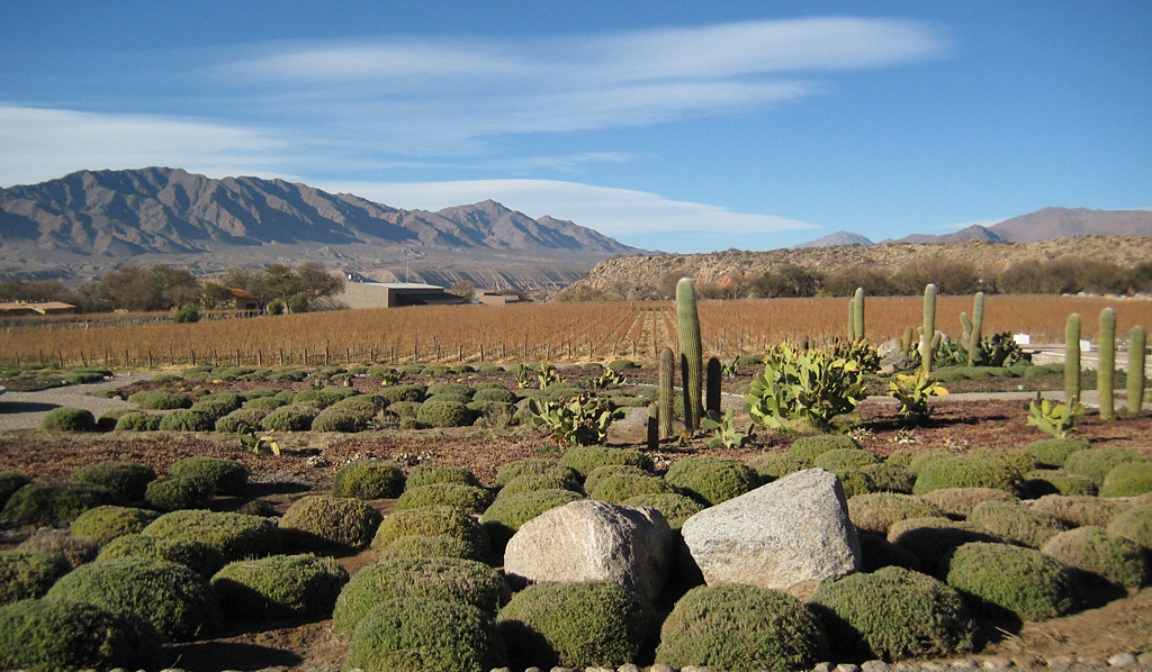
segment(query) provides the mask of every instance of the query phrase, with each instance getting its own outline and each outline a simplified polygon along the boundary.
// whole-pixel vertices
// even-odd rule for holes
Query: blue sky
[[[814,2],[532,1],[317,2],[109,1],[0,0],[0,185],[31,184],[78,170],[171,166],[215,176],[281,177],[406,208],[436,209],[492,198],[529,215],[569,219],[641,248],[681,252],[778,248],[846,229],[878,240],[993,223],[1049,206],[1125,209],[1152,208],[1152,4],[1146,0],[1103,2]]]

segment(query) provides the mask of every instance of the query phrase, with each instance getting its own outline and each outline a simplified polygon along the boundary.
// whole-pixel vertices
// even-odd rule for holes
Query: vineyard
[[[10,325],[0,335],[0,364],[57,362],[62,366],[161,367],[212,363],[250,366],[338,365],[357,362],[408,363],[443,363],[576,362],[626,358],[653,362],[662,346],[677,346],[675,305],[671,302],[527,304],[497,308],[476,305],[345,311],[207,321],[192,324],[142,323],[129,326],[93,326],[78,320]],[[699,310],[705,355],[725,357],[762,353],[767,346],[785,340],[819,342],[847,334],[848,300],[835,298],[702,301]],[[1119,335],[1136,325],[1152,326],[1152,302],[1075,297],[1006,295],[988,297],[983,333],[1029,333],[1034,343],[1062,342],[1066,317],[1076,311],[1084,317],[1085,338],[1093,338],[1100,310],[1109,305],[1116,309]],[[905,329],[921,323],[922,302],[919,297],[868,297],[866,335],[874,344],[902,335]],[[960,330],[960,312],[973,310],[971,296],[940,297],[936,321],[939,329],[955,336]]]

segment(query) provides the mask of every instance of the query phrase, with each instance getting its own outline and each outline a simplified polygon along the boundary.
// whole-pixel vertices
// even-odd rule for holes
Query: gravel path
[[[158,373],[116,373],[113,378],[97,383],[73,385],[30,392],[7,391],[0,395],[0,431],[38,428],[43,417],[54,408],[63,407],[83,408],[91,411],[97,418],[104,413],[118,409],[135,408],[135,405],[119,399],[106,399],[90,396],[95,390],[116,389],[134,382],[149,380]]]

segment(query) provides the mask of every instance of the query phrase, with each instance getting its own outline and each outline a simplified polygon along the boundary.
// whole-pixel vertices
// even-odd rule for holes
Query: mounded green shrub
[[[510,390],[502,388],[489,388],[487,389],[478,389],[472,397],[473,401],[486,401],[510,403],[514,404],[518,399],[517,395]]]
[[[276,555],[258,559],[231,562],[218,572],[210,581],[225,615],[244,620],[278,620],[312,616],[327,617],[331,614],[340,591],[350,578],[348,572],[332,558],[305,554],[301,555]]]
[[[493,615],[509,601],[510,593],[504,578],[492,568],[477,561],[453,558],[406,558],[386,561],[365,567],[355,574],[340,593],[335,605],[332,628],[335,633],[345,638],[351,636],[360,621],[373,606],[385,600],[404,598],[417,598],[425,600],[441,600],[459,604],[466,604]]]
[[[1107,474],[1120,464],[1139,463],[1149,462],[1149,458],[1142,454],[1129,449],[1114,447],[1100,447],[1076,452],[1069,456],[1064,465],[1064,469],[1074,474],[1085,476],[1093,480],[1098,486],[1102,485]]]
[[[308,406],[290,405],[274,410],[262,419],[260,424],[263,429],[270,431],[309,431],[314,420],[319,413],[317,409]]]
[[[405,481],[403,473],[395,463],[379,460],[366,460],[347,464],[340,468],[334,476],[332,491],[333,496],[354,498],[363,500],[380,499],[395,499],[403,492]]]
[[[0,509],[2,509],[12,495],[21,488],[31,483],[31,479],[15,471],[0,471]]]
[[[410,419],[414,422],[422,402],[408,401],[398,401],[390,404],[386,410],[381,413],[386,417],[393,417],[401,419]]]
[[[869,475],[857,469],[851,469],[840,472],[837,476],[840,482],[846,498],[851,498],[860,495],[878,492],[878,488]]]
[[[432,396],[443,394],[453,394],[463,396],[472,399],[477,390],[472,386],[461,383],[442,382],[429,385],[427,389],[427,395]]]
[[[483,514],[483,524],[495,546],[502,547],[524,523],[553,508],[583,499],[583,495],[567,490],[558,489],[529,492],[497,499]]]
[[[71,480],[104,486],[114,491],[126,502],[138,502],[142,500],[148,483],[156,479],[156,472],[148,466],[130,462],[102,462],[81,467],[72,473]]]
[[[368,419],[359,414],[343,411],[330,407],[317,415],[311,426],[311,431],[318,432],[353,433],[362,431],[368,427]]]
[[[1060,562],[1033,549],[1003,544],[978,542],[963,545],[953,551],[948,562],[946,582],[969,597],[971,606],[977,611],[995,616],[1013,615],[1023,621],[1041,621],[1067,614],[1075,608],[1078,585],[1072,572]]]
[[[497,497],[505,497],[528,492],[555,489],[566,489],[582,494],[583,490],[579,482],[565,477],[555,471],[547,474],[526,474],[509,480],[497,493]]]
[[[437,506],[397,511],[386,517],[380,525],[371,543],[372,549],[382,549],[400,537],[416,535],[421,536],[446,536],[460,539],[478,549],[482,557],[488,557],[488,534],[482,525],[472,516],[458,509],[447,506]]]
[[[816,607],[835,651],[857,658],[891,661],[910,658],[942,657],[969,651],[973,648],[974,627],[967,608],[959,594],[947,585],[929,576],[899,567],[886,567],[870,574],[855,574],[821,584],[809,601]]]
[[[406,489],[397,501],[395,508],[396,511],[435,506],[449,506],[471,514],[480,514],[490,506],[494,500],[492,494],[483,488],[455,483],[435,483],[428,485]]]
[[[535,474],[547,474],[554,473],[570,480],[580,481],[583,477],[574,469],[560,465],[557,461],[544,458],[526,458],[505,463],[498,469],[495,481],[496,487],[503,487],[511,480],[522,475]]]
[[[935,462],[956,457],[959,455],[946,449],[939,449],[923,449],[919,450],[911,449],[906,466],[915,473],[919,475],[922,469]],[[888,459],[893,462],[892,457],[896,457],[895,454]]]
[[[192,400],[187,397],[165,390],[152,390],[134,393],[128,398],[129,402],[135,404],[142,409],[157,410],[189,409],[193,404]]]
[[[1039,512],[1015,502],[987,501],[974,507],[967,521],[1007,541],[1038,549],[1046,542],[1066,529],[1065,525],[1055,517],[1045,513]]]
[[[935,505],[947,516],[951,518],[962,519],[967,518],[975,506],[986,501],[993,501],[1012,502],[1017,501],[1015,496],[1003,490],[993,488],[971,487],[969,488],[946,488],[924,493],[921,497]]]
[[[914,494],[924,494],[938,489],[953,488],[985,487],[1003,490],[1015,496],[1020,496],[1024,484],[1021,474],[1007,462],[999,459],[964,456],[956,456],[931,462],[920,468],[913,490]]]
[[[414,468],[409,474],[406,481],[406,488],[410,489],[440,483],[452,483],[477,487],[481,485],[479,481],[472,472],[462,467],[421,465]]]
[[[590,498],[615,504],[619,504],[634,497],[653,494],[680,494],[677,488],[664,479],[646,472],[636,473],[619,473],[600,480],[588,494]]]
[[[643,476],[650,477],[655,474],[630,465],[607,465],[602,467],[598,467],[586,476],[583,486],[585,492],[591,493],[601,481],[611,476],[619,474],[624,474],[632,476]]]
[[[379,511],[359,500],[319,495],[309,495],[295,502],[284,512],[279,525],[285,545],[291,548],[305,550],[332,548],[359,548],[369,546],[383,518]]]
[[[40,425],[40,429],[70,432],[84,432],[95,431],[97,427],[96,420],[92,412],[85,409],[62,407],[53,409],[44,416]]]
[[[537,583],[516,594],[500,612],[497,618],[497,627],[507,645],[510,662],[515,668],[561,666],[580,669],[594,667],[614,669],[624,664],[636,662],[646,642],[653,633],[653,619],[635,594],[611,582]]]
[[[849,518],[857,529],[882,535],[887,535],[889,529],[894,522],[901,520],[942,516],[943,512],[934,504],[918,496],[883,492],[857,495],[847,500]]]
[[[124,558],[80,566],[59,580],[48,592],[47,598],[73,600],[92,603],[118,613],[127,613],[149,622],[166,641],[186,641],[208,634],[219,624],[221,616],[216,597],[206,580],[183,565],[164,561],[138,558]]]
[[[429,399],[421,405],[416,417],[417,423],[423,426],[440,428],[469,426],[473,420],[472,411],[468,408],[466,403],[460,401]]]
[[[852,438],[842,435],[827,434],[797,438],[787,452],[793,457],[809,463],[814,463],[815,459],[824,453],[834,450],[855,450],[860,448]]]
[[[215,418],[209,414],[189,409],[177,409],[165,414],[161,420],[158,429],[162,431],[185,432],[196,432],[213,431],[215,427]]]
[[[491,616],[470,605],[437,600],[403,598],[384,601],[367,612],[352,636],[345,665],[349,669],[382,670],[405,670],[413,672],[437,672],[443,670],[466,672],[486,672],[499,666],[503,663],[498,636]]]
[[[301,390],[297,392],[293,400],[294,404],[314,403],[319,408],[326,408],[340,401],[359,394],[355,388],[338,386],[330,386],[320,389]]]
[[[704,509],[704,505],[684,495],[675,493],[655,493],[638,495],[623,501],[622,504],[634,507],[648,507],[657,509],[664,517],[672,530],[679,530],[687,519]]]
[[[1053,557],[1065,565],[1082,572],[1092,579],[1131,591],[1137,590],[1148,581],[1149,573],[1148,559],[1142,547],[1130,539],[1109,536],[1104,528],[1095,526],[1086,526],[1064,532],[1048,540],[1042,548],[1044,554]]]
[[[611,464],[624,464],[638,467],[647,471],[651,471],[653,467],[651,458],[636,450],[616,448],[611,448],[604,446],[576,446],[568,449],[560,459],[560,465],[575,470],[582,479],[592,472],[595,468]]]
[[[1118,515],[1130,506],[1126,503],[1099,498],[1092,496],[1079,496],[1047,495],[1033,502],[1032,507],[1034,511],[1046,513],[1055,517],[1070,527],[1093,526],[1105,527]]]
[[[486,559],[479,548],[461,539],[444,536],[409,535],[395,539],[385,547],[376,551],[377,562],[405,558],[457,558],[482,562]]]
[[[787,453],[771,453],[753,458],[747,461],[749,466],[757,471],[762,482],[769,482],[790,474],[807,469],[812,466],[811,462]]]
[[[68,672],[79,669],[156,669],[162,665],[161,649],[155,629],[140,619],[92,604],[62,600],[30,599],[0,606],[0,669],[21,669],[33,672]]]
[[[0,518],[22,525],[56,526],[73,521],[84,511],[98,506],[122,503],[117,494],[109,488],[91,483],[45,481],[25,485],[11,495],[0,514]]]
[[[235,434],[242,431],[255,431],[259,429],[262,417],[254,422],[249,421],[245,416],[230,414],[217,420],[214,426],[214,431],[218,433],[227,434]]]
[[[145,504],[160,511],[174,511],[184,509],[195,509],[204,508],[216,495],[216,488],[209,479],[201,476],[175,476],[153,481],[148,484],[145,495]]]
[[[690,665],[705,666],[717,672],[745,672],[749,670],[769,670],[783,672],[799,668],[810,668],[818,661],[827,660],[828,648],[826,636],[820,620],[797,599],[783,592],[747,585],[724,584],[693,588],[681,598],[663,624],[656,660],[678,668]]]
[[[385,398],[376,394],[363,394],[349,397],[335,403],[327,410],[338,411],[358,416],[366,420],[370,419],[383,410],[387,408],[390,402]]]
[[[1039,469],[1024,474],[1025,490],[1028,498],[1038,498],[1049,495],[1084,496],[1095,496],[1098,490],[1097,485],[1091,478],[1078,474],[1074,474],[1062,469],[1055,470],[1049,469]]]
[[[226,563],[218,550],[198,541],[179,539],[163,539],[137,534],[130,534],[116,538],[102,547],[94,560],[98,562],[129,557],[168,561],[184,565],[206,579],[210,579]]]
[[[812,460],[812,465],[838,474],[845,471],[854,470],[864,466],[879,463],[879,458],[867,451],[857,448],[849,449],[835,449],[824,452]]]
[[[756,472],[746,465],[734,460],[704,456],[683,458],[670,467],[664,477],[667,482],[691,496],[699,498],[702,502],[712,505],[737,497],[750,491],[759,485]]]
[[[144,528],[158,517],[158,513],[144,509],[114,506],[102,506],[84,511],[72,524],[70,530],[72,535],[91,537],[103,544],[107,543],[118,537],[141,532]]]
[[[0,550],[0,604],[6,604],[20,600],[42,597],[59,578],[71,571],[72,567],[68,561],[58,554],[39,551],[23,550]]]
[[[157,431],[163,416],[156,414],[151,414],[140,411],[125,413],[117,419],[115,425],[115,431]]]
[[[1152,462],[1119,465],[1108,472],[1099,491],[1099,497],[1129,497],[1152,492]]]
[[[255,410],[272,411],[289,404],[289,401],[272,396],[252,398],[244,403],[243,408],[251,410]]]
[[[240,408],[241,401],[237,395],[234,401],[230,398],[212,398],[219,395],[212,395],[198,400],[189,410],[205,414],[211,417],[213,424],[217,420]]]
[[[1030,454],[1035,461],[1037,468],[1058,469],[1063,467],[1066,461],[1071,454],[1080,450],[1090,449],[1089,441],[1083,439],[1063,438],[1054,438],[1035,441],[1025,446],[1024,450]]]
[[[917,476],[907,468],[896,464],[891,464],[885,463],[868,464],[860,467],[859,471],[871,479],[877,492],[889,492],[905,494],[911,494]]]
[[[1131,507],[1115,516],[1107,526],[1108,535],[1123,537],[1131,540],[1145,548],[1152,550],[1152,504],[1144,504]]]
[[[1021,474],[1025,474],[1037,468],[1035,458],[1029,453],[1022,449],[979,448],[972,451],[967,455],[979,459],[985,458],[1000,459],[1006,462]]]
[[[392,404],[399,402],[423,402],[426,396],[427,388],[423,385],[415,384],[400,385],[388,386],[381,389],[379,394],[386,399]]]
[[[279,552],[281,544],[278,529],[266,519],[236,513],[201,510],[181,510],[164,514],[143,530],[142,534],[161,539],[179,539],[201,542],[217,550],[226,562],[254,557],[261,557]]]
[[[213,484],[219,494],[233,496],[242,496],[247,493],[248,470],[244,465],[232,460],[203,456],[193,456],[181,460],[173,464],[169,470],[169,475],[186,477],[195,476],[206,478]]]
[[[955,549],[965,544],[977,542],[1000,543],[1000,539],[966,521],[955,521],[942,517],[928,517],[930,518],[909,519],[893,523],[888,532],[888,541],[906,550],[919,559],[922,571],[943,578],[947,569],[946,560]]]
[[[25,550],[52,553],[63,557],[73,568],[91,561],[95,559],[100,550],[101,546],[97,540],[90,537],[70,535],[66,530],[54,529],[41,529],[26,539],[17,546],[15,550]]]

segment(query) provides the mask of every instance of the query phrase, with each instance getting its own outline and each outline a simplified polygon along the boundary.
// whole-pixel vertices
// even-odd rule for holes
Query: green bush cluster
[[[813,467],[821,468],[834,473],[839,474],[846,471],[858,469],[866,465],[877,464],[880,460],[870,452],[857,448],[835,449],[824,452],[812,460]]]
[[[1071,571],[1057,560],[1033,549],[995,543],[977,543],[965,544],[954,550],[948,560],[946,582],[954,588],[971,597],[977,610],[992,616],[1012,615],[1023,621],[1039,621],[1054,618],[1072,611],[1076,604],[1078,586]]]
[[[1069,527],[1094,526],[1105,527],[1120,513],[1129,508],[1129,504],[1090,496],[1046,495],[1031,503],[1033,510],[1053,516]]]
[[[477,391],[474,387],[462,383],[442,382],[429,385],[427,389],[427,395],[432,396],[443,394],[453,394],[463,396],[471,399]]]
[[[405,481],[403,473],[395,463],[379,460],[366,460],[346,464],[337,471],[333,481],[332,494],[337,497],[346,497],[364,500],[377,499],[395,499],[403,492]]]
[[[1058,469],[1063,467],[1068,458],[1073,453],[1091,448],[1089,442],[1083,439],[1063,438],[1054,438],[1035,441],[1025,446],[1024,450],[1032,456],[1038,468]]]
[[[706,504],[714,505],[747,493],[759,485],[756,472],[746,465],[735,460],[703,456],[683,458],[670,467],[664,477],[667,482],[689,495],[699,499]]]
[[[192,400],[187,397],[165,390],[153,390],[134,393],[127,400],[142,409],[155,410],[189,409],[193,404]]]
[[[189,409],[177,409],[165,414],[160,421],[158,429],[162,431],[183,432],[200,432],[213,431],[215,427],[215,418],[207,413]]]
[[[811,461],[786,453],[771,453],[753,458],[748,461],[749,466],[757,471],[761,481],[766,483],[812,467]]]
[[[1099,486],[1103,484],[1105,478],[1117,465],[1124,464],[1149,462],[1149,458],[1140,453],[1129,449],[1114,447],[1101,447],[1075,452],[1068,457],[1063,468],[1072,473],[1088,477]]]
[[[330,617],[340,591],[350,578],[348,572],[332,558],[303,555],[276,555],[258,559],[231,562],[210,579],[225,615],[244,620],[277,620],[313,616]]]
[[[901,520],[942,516],[943,512],[936,506],[923,498],[913,495],[884,492],[857,495],[849,498],[847,502],[849,517],[857,529],[886,536],[892,524]]]
[[[1149,574],[1148,560],[1144,551],[1138,544],[1128,538],[1109,536],[1104,528],[1095,526],[1086,526],[1064,532],[1048,540],[1042,548],[1044,554],[1053,557],[1065,565],[1081,572],[1088,577],[1130,591],[1135,591],[1147,582]]]
[[[560,465],[574,470],[583,478],[592,472],[595,468],[611,464],[622,464],[634,466],[648,471],[652,471],[653,465],[650,457],[638,451],[629,449],[612,448],[604,446],[578,446],[567,449],[560,460]]]
[[[500,402],[514,404],[518,399],[517,395],[512,391],[502,388],[490,388],[488,389],[478,389],[472,397],[473,401],[479,401]]]
[[[226,562],[278,553],[281,545],[279,530],[266,519],[237,513],[200,510],[181,510],[164,514],[144,529],[142,534],[161,539],[177,539],[201,542],[217,550]]]
[[[219,550],[198,541],[182,539],[163,539],[137,534],[130,534],[116,538],[99,549],[99,555],[94,559],[98,562],[128,557],[167,561],[184,565],[207,580],[226,564]]]
[[[469,426],[473,421],[472,412],[465,402],[446,399],[429,399],[422,403],[417,413],[416,420],[420,426],[441,428]]]
[[[103,462],[80,467],[71,474],[71,481],[90,483],[106,487],[116,492],[124,502],[142,502],[147,484],[157,478],[155,471],[149,467],[137,463],[121,462]]]
[[[673,493],[654,493],[638,495],[623,501],[622,504],[635,507],[649,507],[658,510],[664,517],[672,530],[680,530],[687,519],[705,509],[704,505],[691,498],[681,494]]]
[[[912,468],[918,475],[913,490],[914,494],[923,494],[937,489],[952,488],[985,487],[1003,490],[1017,497],[1022,493],[1024,483],[1021,474],[1007,462],[1001,459],[966,456],[957,456],[940,459],[929,463],[917,470],[914,461]]]
[[[1057,518],[1049,514],[1039,512],[1015,502],[985,501],[974,507],[968,518],[968,522],[1006,541],[1037,549],[1050,539],[1066,529],[1065,525]]]
[[[62,600],[30,599],[0,606],[0,669],[26,669],[32,672],[67,672],[78,669],[155,669],[161,666],[161,649],[155,629],[140,619],[92,604]]]
[[[287,405],[291,402],[272,396],[267,397],[259,397],[250,399],[244,403],[243,409],[253,410],[272,411]]]
[[[400,537],[416,535],[421,536],[446,536],[460,539],[474,547],[482,557],[487,557],[488,547],[488,536],[483,526],[472,516],[458,509],[447,506],[437,506],[397,511],[386,517],[380,525],[371,543],[372,549],[381,549]]]
[[[318,414],[318,410],[312,407],[296,405],[289,405],[274,410],[262,419],[260,424],[263,429],[270,431],[293,432],[310,430],[313,422]]]
[[[1152,552],[1152,504],[1144,504],[1131,507],[1115,516],[1108,524],[1106,529],[1109,535],[1123,537],[1131,540]]]
[[[824,453],[834,450],[848,450],[859,449],[858,444],[851,438],[843,435],[829,434],[809,436],[797,438],[787,452],[793,457],[809,463],[814,463],[815,459]]]
[[[598,486],[601,481],[609,477],[620,474],[632,476],[646,476],[650,477],[654,475],[653,473],[630,465],[606,465],[595,469],[585,477],[583,485],[584,491],[590,493]]]
[[[233,460],[203,456],[192,456],[181,460],[173,464],[169,469],[169,476],[194,477],[201,477],[210,480],[219,495],[242,496],[247,493],[248,473],[247,467]]]
[[[12,495],[18,490],[32,482],[29,478],[15,471],[0,471],[0,511],[4,506]]]
[[[523,493],[543,490],[560,489],[572,490],[579,493],[583,493],[580,483],[554,471],[550,473],[538,474],[525,474],[512,479],[503,485],[498,492],[497,497],[505,497]]]
[[[1130,497],[1152,492],[1152,462],[1138,462],[1138,463],[1118,465],[1108,472],[1099,491],[1099,497]]]
[[[433,671],[486,672],[503,664],[499,640],[491,616],[470,605],[432,599],[401,598],[385,600],[368,611],[352,635],[345,664],[347,669]]]
[[[1017,501],[1015,496],[1003,490],[993,488],[977,487],[967,487],[963,488],[946,488],[930,491],[919,496],[930,502],[940,509],[943,514],[952,518],[963,519],[968,517],[975,506],[986,501],[993,501],[1012,502]]]
[[[158,431],[163,416],[156,414],[151,414],[140,411],[125,413],[117,419],[114,427],[115,431]]]
[[[195,509],[204,508],[216,495],[216,488],[209,479],[199,476],[174,476],[150,482],[146,488],[145,504],[160,511],[174,511],[184,509]]]
[[[615,504],[619,504],[631,498],[643,495],[662,494],[680,494],[678,488],[664,479],[646,472],[638,473],[618,473],[599,480],[588,494],[590,498]]]
[[[407,489],[440,483],[452,483],[471,486],[480,487],[480,482],[472,472],[462,467],[421,465],[414,468],[409,474],[406,481]]]
[[[329,407],[318,414],[314,419],[310,429],[315,432],[353,433],[362,431],[367,428],[369,419],[360,414]]]
[[[955,457],[958,455],[946,449],[938,448],[940,449],[909,449],[907,467],[918,475],[926,467],[936,462]],[[895,454],[889,458],[890,462],[896,456]]]
[[[425,507],[448,506],[458,509],[470,514],[480,514],[490,506],[494,499],[491,493],[483,488],[455,483],[434,483],[429,485],[406,489],[397,501],[395,508],[398,511]]]
[[[124,535],[138,533],[158,517],[158,513],[144,509],[106,505],[87,510],[72,523],[70,530],[72,535],[91,537],[104,544]]]
[[[427,389],[424,385],[418,384],[407,384],[390,386],[382,388],[379,394],[386,399],[392,404],[399,402],[423,402],[426,397]]]
[[[557,489],[528,492],[497,499],[483,514],[483,523],[493,541],[499,546],[504,544],[526,522],[553,508],[565,505],[571,502],[584,499],[584,495],[568,490]]]
[[[876,492],[889,492],[905,494],[911,494],[916,478],[915,474],[907,468],[896,464],[882,462],[862,466],[858,470],[871,480]]]
[[[544,458],[526,458],[505,463],[498,469],[495,480],[495,484],[499,489],[515,478],[523,475],[534,474],[547,474],[554,473],[569,480],[579,481],[583,478],[578,471],[570,467],[560,465],[557,461]]]
[[[1098,490],[1097,483],[1087,476],[1072,473],[1062,469],[1039,469],[1024,474],[1026,495],[1030,498],[1038,498],[1053,494],[1072,496],[1095,496]]]
[[[284,512],[279,525],[285,545],[293,548],[307,550],[330,548],[365,548],[372,540],[383,518],[379,511],[359,500],[311,494],[295,502]]]
[[[910,553],[918,559],[923,570],[931,574],[942,577],[946,574],[946,561],[953,551],[963,545],[976,542],[999,543],[1000,539],[976,526],[965,521],[955,521],[942,517],[929,517],[894,522],[889,529],[887,540]]]
[[[444,536],[409,535],[397,538],[384,547],[376,551],[377,562],[405,558],[456,558],[484,562],[486,559],[476,547],[461,539]]]
[[[85,409],[65,407],[50,410],[43,418],[40,425],[40,429],[69,432],[88,432],[97,430],[97,422],[92,412]]]
[[[104,505],[122,503],[116,493],[109,488],[91,483],[45,481],[25,485],[11,495],[0,513],[0,519],[23,525],[57,526],[73,521],[86,510]]]
[[[42,597],[57,580],[73,569],[68,561],[58,554],[31,550],[1,550],[0,555],[0,604],[6,604],[20,600]]]

